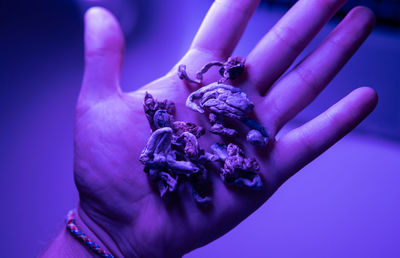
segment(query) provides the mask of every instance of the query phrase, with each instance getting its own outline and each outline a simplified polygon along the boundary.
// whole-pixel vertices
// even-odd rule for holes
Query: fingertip
[[[113,26],[118,23],[116,18],[115,17],[110,11],[105,8],[98,6],[94,7],[92,7],[88,9],[85,13],[84,17],[86,24],[97,28],[108,26]]]
[[[373,11],[370,9],[364,6],[357,6],[352,9],[352,13],[357,16],[365,20],[368,25],[372,28],[375,26],[376,22],[376,17]]]
[[[104,15],[104,14],[109,15],[110,13],[106,8],[98,6],[93,6],[95,7],[91,7],[86,10],[85,15],[85,19],[89,18],[93,16]]]
[[[378,102],[378,95],[376,91],[372,88],[368,87],[361,87],[353,91],[361,95],[360,98],[369,108],[369,112],[371,112],[376,106]]]
[[[108,50],[121,52],[124,47],[124,40],[122,32],[119,23],[116,18],[111,12],[106,9],[102,7],[90,7],[86,12],[84,16],[85,26],[85,44],[86,52],[89,53]]]
[[[357,20],[358,24],[364,28],[367,32],[371,32],[375,26],[376,24],[376,17],[372,10],[364,6],[358,6],[356,7],[355,7],[350,11],[349,16],[350,17]]]

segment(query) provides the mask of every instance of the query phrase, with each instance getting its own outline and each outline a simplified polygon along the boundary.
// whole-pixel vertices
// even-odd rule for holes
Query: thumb
[[[84,20],[85,26],[84,38],[85,48],[85,68],[83,81],[79,99],[79,103],[91,104],[102,100],[112,95],[120,93],[120,76],[123,58],[124,48],[124,40],[122,31],[116,18],[106,9],[99,7],[93,7],[86,12]]]

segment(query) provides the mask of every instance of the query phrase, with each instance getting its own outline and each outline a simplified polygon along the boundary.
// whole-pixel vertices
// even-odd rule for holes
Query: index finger
[[[190,48],[210,53],[217,58],[225,59],[231,55],[246,27],[249,20],[256,8],[260,0],[215,0],[208,12],[195,37]]]

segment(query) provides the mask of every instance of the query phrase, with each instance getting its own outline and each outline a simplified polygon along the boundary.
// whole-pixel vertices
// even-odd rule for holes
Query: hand
[[[344,2],[343,0],[301,0],[269,31],[246,57],[246,74],[236,86],[242,88],[250,97],[255,104],[255,113],[272,138],[267,149],[257,149],[244,142],[248,156],[254,156],[260,164],[264,187],[261,191],[245,191],[229,188],[211,171],[213,194],[213,208],[207,211],[199,209],[188,190],[183,189],[178,204],[167,207],[157,192],[152,189],[149,181],[138,158],[150,134],[150,129],[143,111],[142,103],[146,90],[159,100],[168,99],[176,103],[177,109],[175,119],[182,121],[190,121],[200,124],[208,124],[205,118],[186,108],[185,101],[190,92],[195,89],[179,79],[177,75],[177,65],[186,64],[189,73],[193,75],[206,63],[216,60],[225,61],[231,54],[259,1],[255,0],[216,0],[208,13],[187,53],[168,74],[133,92],[120,92],[120,77],[124,47],[124,39],[116,19],[107,11],[101,8],[90,8],[85,17],[85,73],[76,111],[74,171],[76,183],[80,196],[80,216],[84,222],[112,252],[126,257],[179,256],[216,239],[234,227],[266,201],[282,183],[348,133],[372,111],[377,101],[376,93],[371,88],[358,88],[317,117],[304,125],[292,130],[275,141],[274,137],[282,127],[313,100],[341,69],[368,36],[374,25],[374,16],[368,9],[360,7],[353,9],[320,46],[285,75],[281,76],[322,27]],[[218,141],[218,137],[207,134],[201,146],[207,150],[210,145]],[[209,72],[204,80],[204,85],[216,81],[218,77]]]

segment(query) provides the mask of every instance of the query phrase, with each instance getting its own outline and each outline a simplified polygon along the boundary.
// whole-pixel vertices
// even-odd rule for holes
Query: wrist
[[[126,225],[117,223],[113,220],[107,218],[96,212],[91,212],[90,207],[87,212],[80,204],[77,210],[81,223],[85,225],[85,229],[97,238],[92,239],[100,242],[97,242],[106,250],[116,257],[183,257],[177,253],[175,249],[173,253],[169,252],[164,248],[152,245],[152,248],[148,248],[140,245],[144,242],[136,241],[129,241],[132,239],[139,239],[132,236],[132,232],[128,229]],[[135,243],[135,246],[132,244]]]
[[[97,244],[100,248],[106,252],[111,254],[115,257],[124,257],[121,252],[118,243],[112,238],[107,230],[106,225],[100,225],[93,220],[84,210],[80,205],[79,205],[76,211],[75,220],[76,224],[80,231],[84,233],[91,241]],[[96,254],[94,250],[90,250],[90,247],[85,248],[89,250],[94,254]],[[82,246],[85,243],[79,241]],[[71,234],[72,238],[74,236]]]
[[[45,252],[39,256],[45,258],[58,257],[62,258],[77,257],[97,257],[97,255],[91,250],[80,242],[79,240],[75,238],[67,228],[64,223],[62,230],[52,242]],[[78,223],[81,224],[83,223]]]
[[[68,218],[69,224],[69,228],[66,223],[61,232],[53,241],[47,249],[40,257],[58,257],[62,258],[73,257],[99,257],[98,253],[87,245],[83,240],[78,238],[75,233],[71,232],[71,227],[76,232],[83,233],[87,243],[88,242],[95,243],[94,245],[98,246],[107,253],[111,254],[115,257],[124,257],[119,250],[118,247],[112,239],[103,231],[98,229],[96,224],[92,223],[90,219],[82,209],[78,207],[77,211],[73,213],[73,216]]]

